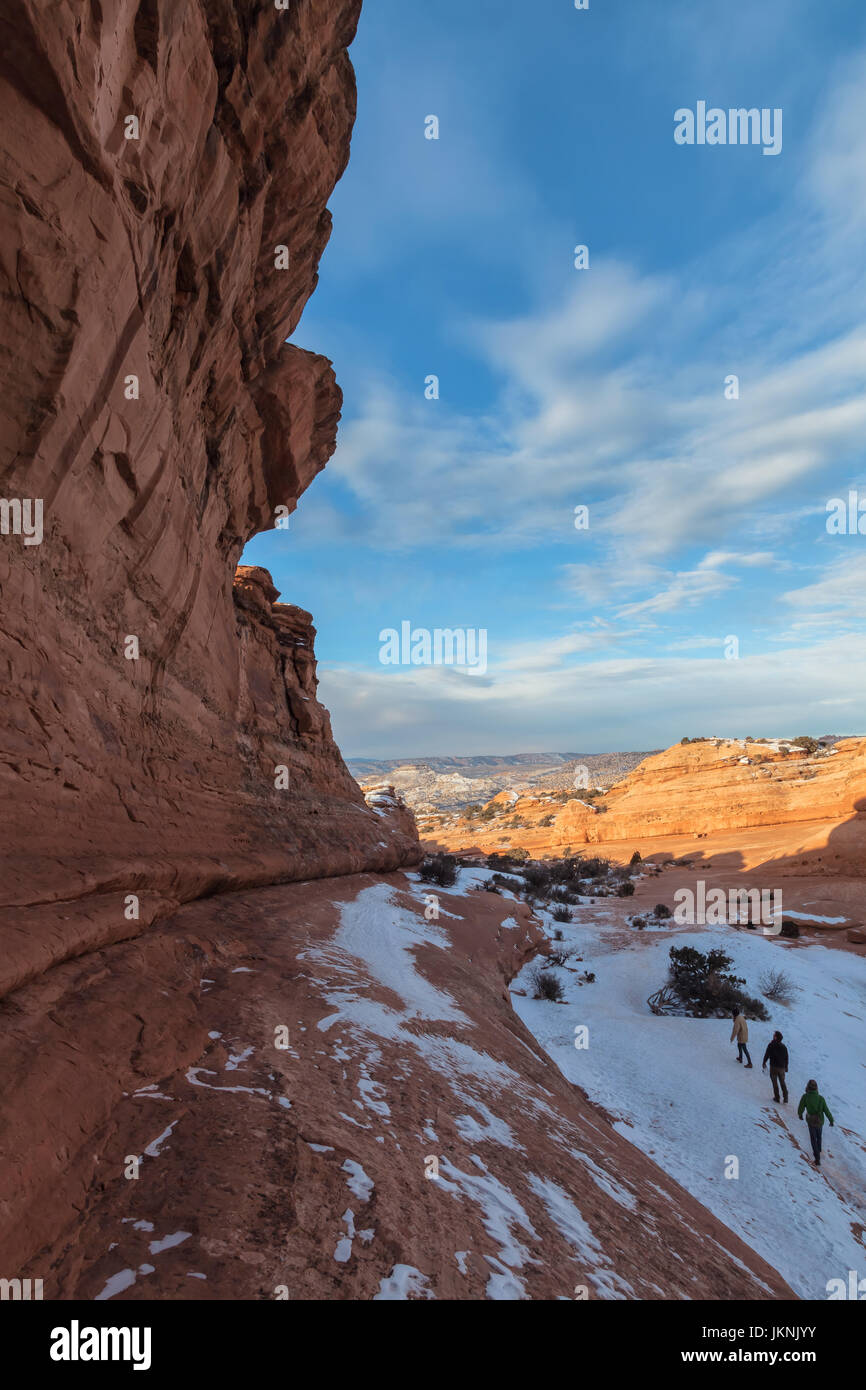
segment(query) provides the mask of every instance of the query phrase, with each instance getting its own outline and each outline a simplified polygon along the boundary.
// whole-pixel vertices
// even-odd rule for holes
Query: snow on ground
[[[179,1122],[179,1120],[175,1120],[155,1139],[145,1147],[144,1154],[150,1157],[157,1158],[160,1154],[161,1148]]]
[[[326,963],[330,977],[340,983],[322,986],[325,999],[336,1011],[319,1020],[318,1028],[324,1035],[335,1034],[335,1055],[348,1062],[350,1055],[364,1069],[365,1090],[386,1088],[372,1077],[383,1059],[375,1040],[399,1041],[408,1056],[413,1050],[448,1081],[455,1098],[455,1125],[468,1142],[494,1141],[511,1150],[521,1148],[510,1127],[486,1102],[504,1094],[521,1097],[544,1120],[541,1103],[533,1090],[524,1086],[517,1071],[459,1037],[415,1031],[412,1025],[418,1020],[447,1024],[452,1032],[465,1031],[470,1037],[475,1026],[446,991],[432,984],[415,965],[414,949],[421,945],[451,950],[446,929],[398,905],[388,884],[377,884],[362,890],[354,900],[338,904],[341,925],[324,945],[307,948],[302,958],[316,964]],[[525,1299],[525,1285],[518,1272],[532,1258],[516,1234],[520,1230],[537,1240],[529,1218],[514,1194],[473,1153],[472,1160],[478,1171],[462,1171],[443,1158],[437,1180],[440,1189],[457,1200],[469,1199],[479,1210],[482,1224],[498,1245],[498,1255],[486,1257],[490,1268],[486,1292],[490,1299]],[[430,1296],[424,1276],[408,1266],[396,1266],[375,1297],[387,1300]],[[353,1159],[343,1164],[352,1193],[363,1200],[374,1182]],[[354,1230],[340,1238],[334,1258],[340,1263],[347,1259]],[[487,871],[463,870],[461,889],[488,876]],[[388,1004],[369,998],[374,988],[385,986],[393,1001]],[[377,1096],[377,1110],[387,1110]],[[356,1126],[360,1121],[344,1114]]]
[[[825,1299],[828,1280],[866,1269],[863,1228],[866,1224],[866,959],[817,944],[802,946],[723,926],[648,935],[597,921],[590,925],[555,923],[547,911],[539,913],[549,933],[555,926],[584,959],[573,970],[557,969],[566,991],[566,1004],[533,1000],[526,968],[513,984],[528,996],[512,995],[516,1011],[562,1071],[614,1117],[617,1129],[679,1182],[776,1269],[802,1298]],[[753,1071],[737,1064],[729,1020],[654,1016],[646,998],[666,981],[671,943],[707,950],[720,946],[733,958],[732,973],[746,978],[746,991],[759,997],[759,979],[767,969],[783,969],[800,989],[790,1006],[768,1003],[769,1022],[749,1024]],[[834,1116],[836,1128],[825,1125],[823,1170],[813,1169],[806,1122],[797,1120],[796,1109],[807,1080],[814,1077]],[[789,1050],[789,1104],[774,1104],[769,1074],[761,1071],[764,1048],[778,1027]],[[575,1027],[589,1027],[589,1047],[576,1048]],[[577,985],[577,971],[596,973],[594,984]],[[731,1158],[738,1159],[739,1177],[725,1177]]]
[[[333,938],[323,947],[313,947],[299,955],[299,959],[327,963],[332,973],[352,982],[326,992],[326,997],[338,1011],[319,1021],[318,1028],[324,1032],[343,1019],[367,1027],[369,1032],[383,1038],[399,1038],[401,1026],[413,1018],[424,1020],[442,1019],[467,1026],[469,1021],[448,995],[427,981],[415,967],[413,948],[426,943],[448,950],[450,943],[444,931],[433,922],[425,921],[394,903],[392,889],[385,883],[363,889],[355,900],[337,904],[342,921]],[[402,1013],[364,997],[357,987],[357,962],[364,964],[368,977],[406,1002]]]
[[[342,1166],[342,1170],[349,1174],[347,1184],[354,1195],[364,1204],[369,1201],[374,1189],[374,1183],[366,1174],[361,1164],[355,1160],[347,1159]]]
[[[151,1242],[149,1246],[149,1250],[151,1254],[159,1254],[180,1244],[191,1236],[191,1233],[182,1230],[168,1235],[161,1239]]]
[[[582,959],[557,970],[568,995],[563,1006],[532,999],[525,970],[515,982],[514,1008],[564,1074],[609,1111],[619,1132],[651,1157],[776,1269],[803,1298],[825,1298],[827,1281],[866,1266],[862,1230],[866,1222],[866,1089],[863,1085],[866,960],[832,948],[798,944],[728,927],[669,928],[660,934],[625,928],[615,912],[584,904],[574,910],[586,923],[555,923],[547,910],[537,913],[548,932],[561,931],[563,947],[575,946]],[[317,1025],[341,1059],[362,1066],[358,1106],[390,1124],[379,1045],[390,1040],[419,1053],[447,1079],[464,1111],[457,1119],[463,1138],[515,1147],[515,1136],[485,1102],[504,1090],[526,1093],[516,1072],[469,1043],[474,1025],[447,991],[433,984],[415,965],[416,947],[451,949],[446,927],[401,908],[388,884],[375,884],[339,907],[340,923],[331,939],[304,952],[305,959],[327,965],[330,982],[323,991],[332,1009]],[[789,1007],[769,1004],[770,1021],[750,1025],[753,1071],[737,1065],[728,1021],[653,1016],[645,1000],[666,981],[670,944],[725,948],[755,996],[764,970],[781,967],[800,989]],[[520,1234],[534,1238],[531,1222],[520,1203],[473,1154],[477,1173],[441,1163],[440,1188],[456,1199],[473,1201],[499,1250],[489,1261],[488,1298],[525,1298],[521,1269],[532,1258]],[[605,1252],[586,1228],[572,1195],[529,1170],[527,1179],[556,1225],[593,1268],[590,1277],[603,1298],[629,1297],[633,1293],[616,1272],[614,1251]],[[809,1077],[816,1077],[838,1124],[825,1130],[825,1168],[811,1168],[806,1124],[796,1120],[796,1104]],[[774,1105],[769,1077],[759,1067],[774,1027],[783,1030],[791,1058],[789,1106]],[[424,1276],[409,1266],[397,1266],[381,1284],[380,1299],[430,1296]],[[596,1164],[591,1154],[571,1151],[598,1184],[631,1210],[638,1195]],[[489,878],[490,870],[471,868],[445,894],[465,894]],[[334,1257],[341,1263],[355,1235],[351,1211]],[[376,1178],[345,1166],[356,1198]],[[451,1036],[414,1031],[418,1021],[446,1023]],[[589,1028],[589,1047],[575,1048],[575,1028]],[[596,973],[595,983],[577,983],[586,970]],[[412,884],[421,904],[429,885]],[[735,1157],[740,1176],[725,1177]],[[384,985],[389,1003],[372,998]]]
[[[588,1276],[600,1296],[607,1299],[623,1299],[637,1296],[632,1286],[614,1271],[611,1259],[605,1252],[570,1196],[555,1182],[530,1175],[528,1181],[533,1190],[543,1201],[551,1218],[563,1236],[577,1252],[583,1265],[588,1271]]]
[[[847,917],[831,917],[805,913],[786,909],[783,916],[803,920],[809,922],[819,922],[827,924],[838,925],[847,921]]]
[[[373,1300],[404,1301],[411,1297],[430,1300],[436,1297],[430,1287],[428,1277],[414,1267],[404,1264],[396,1264],[389,1277],[380,1281],[380,1291],[373,1296]]]

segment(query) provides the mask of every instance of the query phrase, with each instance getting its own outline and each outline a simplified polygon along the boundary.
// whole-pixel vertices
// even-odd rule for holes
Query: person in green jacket
[[[819,1094],[817,1081],[809,1080],[798,1106],[798,1117],[802,1119],[805,1108],[815,1165],[820,1168],[821,1158],[822,1132],[825,1114],[829,1120],[830,1126],[834,1125],[833,1117],[824,1098]]]

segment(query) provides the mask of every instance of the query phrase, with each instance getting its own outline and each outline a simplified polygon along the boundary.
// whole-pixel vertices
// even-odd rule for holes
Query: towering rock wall
[[[404,822],[369,808],[344,767],[317,696],[310,615],[281,603],[264,570],[235,570],[245,542],[295,503],[333,451],[342,398],[328,360],[285,343],[313,289],[331,224],[326,202],[347,161],[356,102],[348,48],[361,0],[295,0],[287,10],[229,0],[23,0],[0,15],[0,294],[0,500],[0,696],[1,990],[82,949],[128,935],[181,901],[224,888],[400,865],[418,853]]]

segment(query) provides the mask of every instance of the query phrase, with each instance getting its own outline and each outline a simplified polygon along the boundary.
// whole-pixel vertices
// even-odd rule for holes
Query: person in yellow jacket
[[[738,1050],[737,1061],[742,1063],[745,1054],[747,1070],[753,1066],[747,1046],[748,1038],[748,1025],[744,1015],[740,1010],[732,1009],[733,1026],[731,1037],[731,1041],[737,1040]]]

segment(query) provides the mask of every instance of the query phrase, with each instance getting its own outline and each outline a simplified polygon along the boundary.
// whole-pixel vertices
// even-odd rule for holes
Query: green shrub
[[[579,861],[581,877],[594,879],[606,877],[610,869],[610,861],[602,857],[594,857]]]
[[[736,1006],[749,1018],[765,1021],[768,1017],[763,1001],[749,996],[740,987],[746,983],[744,979],[728,973],[733,959],[718,948],[704,954],[692,947],[670,948],[670,984],[679,999],[693,1017],[720,1017],[729,1015]]]
[[[457,863],[453,855],[441,853],[427,857],[423,860],[418,871],[422,881],[431,882],[443,887],[453,886],[457,879]]]

